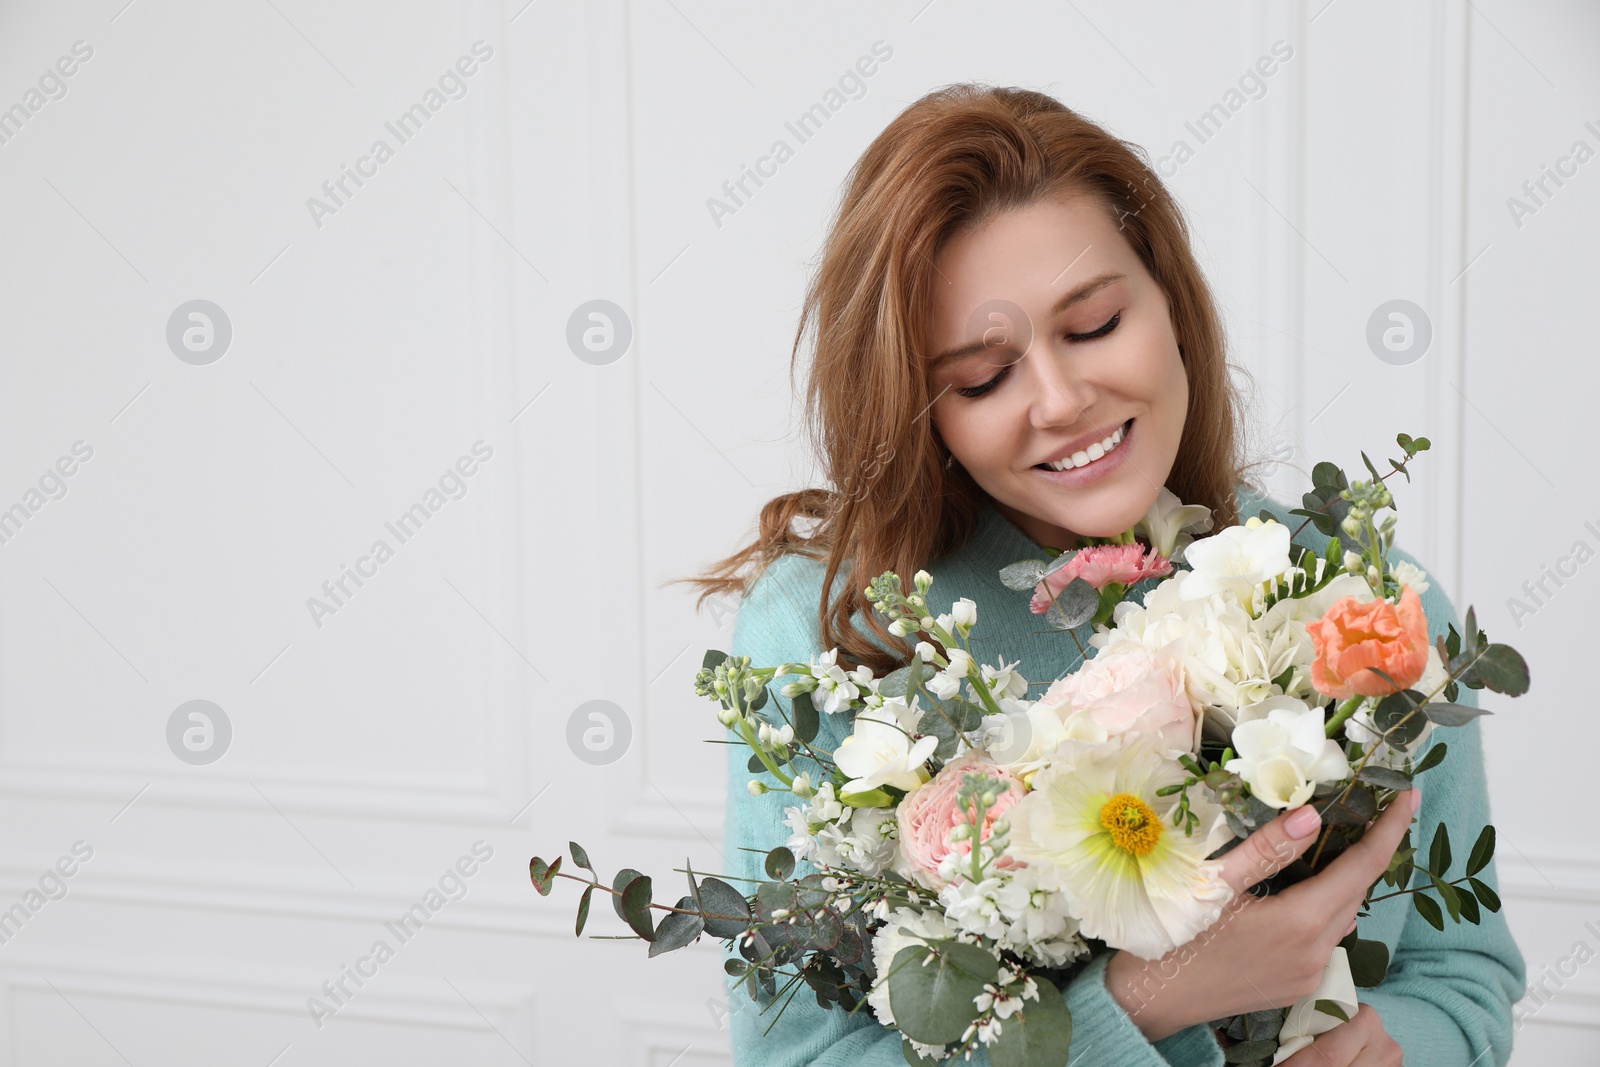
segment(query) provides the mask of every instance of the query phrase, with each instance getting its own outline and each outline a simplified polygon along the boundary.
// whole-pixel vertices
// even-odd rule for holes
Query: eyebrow
[[[1050,310],[1049,317],[1053,318],[1069,308],[1087,299],[1108,285],[1126,278],[1124,273],[1113,271],[1107,271],[1090,279],[1063,295]],[[952,362],[984,351],[991,346],[982,338],[948,349],[934,357],[929,373],[935,373]]]

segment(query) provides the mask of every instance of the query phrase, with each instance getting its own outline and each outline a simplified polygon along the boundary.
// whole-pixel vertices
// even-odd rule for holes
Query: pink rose
[[[988,840],[993,822],[1023,797],[1024,791],[1021,783],[996,765],[984,751],[974,749],[946,764],[933,779],[906,797],[897,808],[898,835],[903,864],[902,873],[920,874],[933,886],[942,887],[945,883],[938,873],[940,862],[953,850],[970,855],[971,840],[952,844],[947,838],[957,822],[970,821],[971,807],[963,819],[956,798],[964,774],[983,773],[998,781],[996,803],[986,811],[980,834],[981,840]],[[1009,868],[1015,861],[1003,855],[995,865]]]
[[[1030,604],[1030,610],[1037,615],[1047,611],[1053,599],[1075,578],[1081,577],[1099,591],[1114,582],[1127,587],[1147,577],[1165,577],[1173,571],[1170,560],[1139,544],[1092,546],[1079,550],[1068,563],[1039,583]]]
[[[1164,650],[1154,653],[1140,643],[1125,642],[1103,650],[1073,674],[1055,681],[1040,699],[1040,704],[1050,708],[1064,721],[1070,714],[1083,713],[1104,729],[1109,737],[1133,733],[1159,736],[1166,751],[1194,752],[1198,745],[1202,720],[1188,697],[1181,658]]]

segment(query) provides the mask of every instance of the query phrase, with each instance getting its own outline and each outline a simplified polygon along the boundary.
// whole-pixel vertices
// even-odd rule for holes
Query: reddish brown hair
[[[805,300],[792,354],[791,379],[808,329],[815,329],[815,352],[807,389],[807,429],[831,489],[809,488],[776,497],[761,508],[756,540],[693,578],[673,579],[702,589],[696,606],[718,593],[743,595],[772,560],[789,551],[827,560],[818,615],[823,649],[839,646],[841,665],[869,664],[879,675],[910,660],[911,644],[891,634],[863,595],[869,578],[894,569],[907,582],[915,571],[962,546],[974,530],[985,493],[959,465],[947,470],[948,453],[926,413],[932,400],[924,360],[931,351],[934,262],[946,242],[1000,214],[1045,199],[1087,194],[1107,212],[1166,295],[1188,378],[1189,400],[1179,451],[1165,486],[1184,501],[1209,506],[1219,527],[1236,522],[1235,484],[1242,472],[1235,432],[1240,402],[1229,376],[1222,326],[1178,207],[1149,166],[1145,153],[1043,93],[960,83],[931,92],[905,109],[870,145],[847,177],[846,190]],[[891,657],[851,623],[857,613],[881,640],[904,654]],[[826,597],[842,567],[854,577],[831,605]],[[797,518],[813,525],[805,532],[794,529]]]

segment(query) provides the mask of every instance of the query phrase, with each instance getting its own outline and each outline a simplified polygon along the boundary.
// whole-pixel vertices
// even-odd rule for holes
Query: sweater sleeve
[[[752,1000],[745,986],[727,980],[732,1055],[735,1065],[763,1064],[772,1067],[904,1067],[900,1036],[861,1009],[852,1015],[836,1007],[823,1008],[802,981],[786,995],[779,980],[780,997]],[[1079,972],[1063,993],[1073,1021],[1071,1059],[1093,1048],[1092,1062],[1103,1067],[1223,1067],[1223,1052],[1208,1027],[1200,1023],[1152,1044],[1110,994],[1104,976],[1107,953]],[[823,568],[818,562],[788,555],[773,563],[748,592],[737,617],[729,654],[748,656],[755,667],[805,661],[822,653],[816,620]],[[748,752],[743,746],[729,745],[723,869],[746,894],[762,879],[764,852],[787,841],[790,831],[783,823],[784,809],[795,802],[789,793],[749,794]],[[831,751],[849,728],[848,715],[823,715],[816,744]],[[788,716],[792,707],[773,684],[771,700]],[[968,1062],[986,1067],[990,1061],[981,1046]],[[817,869],[803,860],[796,864],[796,878]],[[736,946],[725,953],[725,959],[738,957]]]
[[[1509,930],[1504,912],[1480,908],[1481,923],[1451,922],[1447,914],[1443,932],[1430,927],[1406,897],[1395,897],[1372,906],[1375,919],[1383,908],[1405,912],[1387,974],[1380,986],[1358,990],[1358,999],[1376,1009],[1387,1033],[1401,1044],[1407,1067],[1441,1067],[1468,1064],[1504,1066],[1510,1057],[1513,1035],[1512,1006],[1525,992],[1525,961]],[[1447,825],[1453,856],[1446,880],[1463,875],[1467,855],[1490,816],[1480,719],[1463,726],[1433,729],[1423,750],[1441,741],[1449,746],[1443,762],[1420,777],[1424,800],[1412,829],[1411,842],[1425,858],[1439,824]],[[1421,598],[1430,623],[1430,638],[1444,633],[1450,624],[1460,633],[1462,622],[1436,576],[1430,575],[1430,586]],[[1498,893],[1496,866],[1493,861],[1476,876]],[[1456,702],[1478,707],[1478,692],[1461,686]],[[1408,554],[1393,548],[1390,559],[1416,563]],[[1498,705],[1512,699],[1489,693]]]

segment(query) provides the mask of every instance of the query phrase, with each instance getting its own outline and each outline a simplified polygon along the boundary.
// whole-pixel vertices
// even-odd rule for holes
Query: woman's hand
[[[1244,891],[1299,857],[1317,838],[1321,817],[1307,804],[1270,821],[1222,857],[1224,877],[1237,894],[1213,925],[1186,944],[1152,962],[1118,950],[1105,971],[1108,990],[1151,1042],[1195,1024],[1253,1011],[1284,1007],[1317,989],[1323,969],[1339,941],[1355,926],[1355,918],[1369,888],[1385,871],[1421,800],[1416,788],[1396,798],[1362,838],[1315,876],[1267,898],[1254,897]]]
[[[1279,1067],[1401,1067],[1402,1053],[1399,1045],[1386,1033],[1377,1011],[1363,1002],[1354,1016],[1313,1039],[1312,1043],[1283,1062]]]

